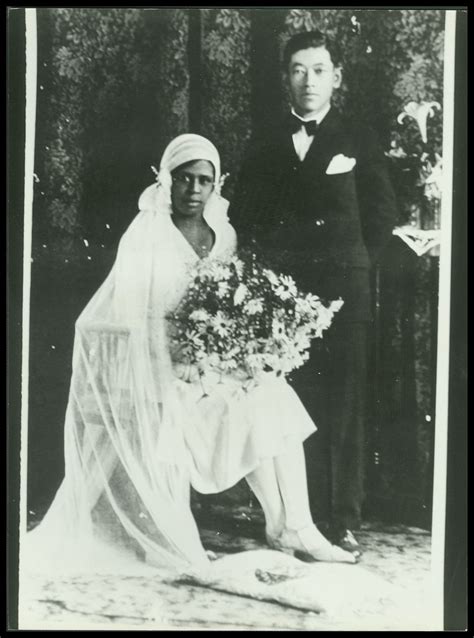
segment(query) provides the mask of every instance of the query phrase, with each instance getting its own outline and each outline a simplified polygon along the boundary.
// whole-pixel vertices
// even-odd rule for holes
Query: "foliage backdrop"
[[[414,120],[396,121],[407,101],[442,101],[444,26],[444,10],[271,9],[229,9],[38,8],[38,86],[32,279],[29,490],[32,506],[41,509],[50,499],[62,474],[62,429],[69,379],[74,320],[113,262],[118,239],[136,213],[139,192],[154,180],[150,165],[157,166],[163,149],[173,136],[189,131],[207,135],[221,151],[224,172],[230,172],[223,194],[230,198],[246,143],[254,129],[272,130],[289,104],[281,75],[279,62],[284,44],[292,33],[319,27],[337,36],[344,58],[344,85],[336,96],[336,105],[377,128],[386,150],[398,144],[410,152],[441,152],[441,116],[428,119],[429,148],[424,147]],[[437,260],[430,256],[417,257],[395,237],[376,277],[379,322],[374,329],[374,377],[368,463],[369,501],[378,513],[389,510],[402,519],[430,509],[434,413],[434,368],[436,326]],[[400,222],[406,222],[421,199],[414,171],[394,169],[393,178],[399,200]],[[241,489],[236,498],[248,498]]]

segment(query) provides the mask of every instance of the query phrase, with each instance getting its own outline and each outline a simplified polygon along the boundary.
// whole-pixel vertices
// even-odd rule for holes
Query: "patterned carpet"
[[[265,556],[277,555],[277,565],[259,577],[271,594],[280,590],[284,593],[280,603],[237,595],[238,587],[233,588],[234,593],[223,592],[185,578],[180,580],[150,569],[149,574],[121,576],[83,575],[65,579],[47,580],[38,576],[24,589],[21,629],[67,628],[72,629],[195,629],[288,630],[433,629],[433,610],[423,605],[423,592],[430,575],[431,538],[429,533],[417,528],[366,523],[358,535],[364,554],[359,566],[318,563],[309,567],[297,560],[307,580],[289,580],[284,574],[284,554],[265,552]],[[263,523],[260,513],[245,507],[214,506],[211,510],[196,512],[204,546],[220,557],[227,556],[229,561],[236,552],[246,552],[239,557],[235,556],[232,569],[244,570],[246,557],[260,556],[259,551],[266,548],[262,538]],[[342,591],[351,613],[321,613],[295,608],[303,598],[324,599],[332,588],[339,595]],[[393,586],[413,603],[408,612],[394,615],[385,608],[373,591],[378,582]],[[359,596],[368,582],[364,605],[357,610],[351,603]],[[223,576],[223,587],[232,589]],[[297,587],[307,583],[304,590]]]

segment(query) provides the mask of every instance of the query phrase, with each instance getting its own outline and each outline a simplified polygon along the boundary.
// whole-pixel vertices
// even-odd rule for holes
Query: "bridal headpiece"
[[[213,164],[215,173],[214,188],[215,195],[219,196],[222,185],[227,175],[221,176],[220,158],[216,147],[205,137],[195,134],[183,134],[172,140],[165,150],[161,159],[159,172],[154,166],[150,167],[156,176],[156,182],[143,191],[139,199],[139,210],[153,209],[171,214],[171,189],[172,179],[171,174],[173,170],[186,163],[198,160],[207,160]]]

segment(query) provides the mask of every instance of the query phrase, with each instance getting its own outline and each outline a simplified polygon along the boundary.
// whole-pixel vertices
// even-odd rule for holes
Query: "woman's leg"
[[[263,460],[257,468],[245,477],[249,485],[259,502],[263,510],[265,516],[267,536],[276,537],[280,534],[284,527],[285,521],[283,503],[279,488],[275,471],[274,462],[272,458]]]
[[[295,437],[287,440],[285,444],[285,452],[274,458],[274,463],[277,481],[284,505],[285,517],[285,527],[291,529],[299,529],[313,524],[310,508],[308,494],[305,457],[304,453],[303,446],[300,440]]]
[[[285,445],[285,452],[274,458],[275,470],[279,489],[282,497],[285,515],[285,528],[278,541],[281,549],[291,550],[308,560],[315,560],[335,562],[356,562],[356,557],[338,547],[334,546],[322,535],[313,522],[310,510],[307,485],[305,457],[302,443],[298,438],[288,439]]]
[[[267,539],[272,547],[293,553],[305,560],[313,560],[355,563],[356,559],[352,554],[332,545],[321,533],[313,523],[309,506],[304,451],[301,441],[295,438],[287,441],[284,453],[272,459],[265,460],[252,472],[245,477],[260,503],[265,514]]]

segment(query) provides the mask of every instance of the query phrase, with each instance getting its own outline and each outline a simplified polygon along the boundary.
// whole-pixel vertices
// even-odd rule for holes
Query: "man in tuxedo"
[[[342,79],[341,61],[333,45],[325,34],[315,31],[294,35],[286,46],[283,63],[292,102],[291,112],[281,124],[277,123],[270,137],[252,141],[243,162],[229,214],[238,233],[240,245],[254,246],[270,265],[293,276],[300,288],[329,300],[341,297],[345,303],[321,341],[314,340],[309,362],[292,374],[290,380],[318,427],[318,432],[305,443],[310,499],[315,520],[328,520],[327,535],[332,542],[357,554],[361,550],[352,530],[360,528],[364,489],[364,453],[366,438],[367,351],[369,326],[371,321],[370,270],[390,236],[397,217],[395,199],[388,175],[384,154],[373,131],[363,125],[345,120],[331,105],[332,92],[340,87]]]

